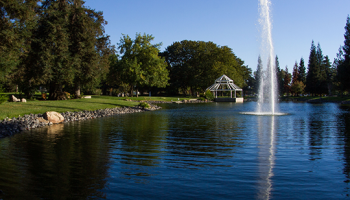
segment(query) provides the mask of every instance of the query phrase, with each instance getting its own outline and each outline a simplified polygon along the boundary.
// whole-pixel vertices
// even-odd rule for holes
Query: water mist
[[[276,107],[277,98],[278,94],[277,92],[277,88],[276,67],[274,61],[274,51],[272,37],[272,26],[270,12],[270,4],[271,4],[270,0],[259,0],[260,4],[260,17],[259,22],[261,26],[261,36],[262,40],[261,45],[261,54],[263,63],[266,63],[266,69],[263,69],[263,73],[261,73],[259,79],[260,79],[258,97],[258,104],[256,112],[262,114],[266,114],[275,115],[278,111]]]

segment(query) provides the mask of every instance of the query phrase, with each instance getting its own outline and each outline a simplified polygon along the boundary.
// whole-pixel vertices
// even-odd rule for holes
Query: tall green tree
[[[70,39],[69,50],[72,61],[72,65],[75,70],[74,83],[74,92],[76,97],[80,97],[80,91],[82,85],[88,88],[95,88],[100,83],[101,79],[104,79],[108,71],[109,65],[109,56],[113,53],[114,47],[110,45],[109,36],[105,36],[104,26],[108,23],[104,20],[102,12],[97,12],[84,6],[84,1],[80,0],[74,0],[70,7],[68,32]]]
[[[325,58],[326,56],[323,56],[323,55],[320,44],[318,42],[317,51],[317,56],[319,72],[318,83],[319,81],[319,86],[317,90],[317,91],[320,95],[323,94],[327,94],[328,92],[327,74],[329,70],[330,67],[330,63],[327,55],[327,63],[326,61],[325,63],[326,58]]]
[[[322,87],[323,93],[327,93],[328,95],[332,95],[333,85],[335,75],[335,71],[332,67],[332,65],[330,61],[328,56],[326,55],[322,63],[322,67],[324,70],[324,76],[325,76],[323,80],[322,81]]]
[[[283,85],[283,89],[284,89],[283,93],[287,94],[287,97],[290,93],[291,91],[291,84],[290,86],[291,82],[292,76],[288,71],[288,67],[286,65],[285,70],[283,82],[284,83]]]
[[[293,67],[292,78],[292,83],[296,82],[297,81],[299,77],[299,73],[298,69],[299,67],[297,62],[296,61]]]
[[[185,94],[189,91],[193,96],[197,90],[197,92],[204,92],[205,89],[212,84],[214,80],[224,74],[233,79],[237,85],[243,88],[247,86],[246,79],[251,76],[251,72],[241,59],[240,59],[233,53],[231,49],[226,46],[221,47],[211,42],[182,40],[184,41],[176,42],[169,46],[167,48],[163,54],[165,57],[170,70],[170,83],[173,91],[181,90]]]
[[[338,74],[337,76],[342,90],[350,90],[350,81],[349,77],[350,73],[350,18],[348,15],[345,28],[344,41],[344,45],[341,50],[340,48],[338,55],[337,56],[337,68]]]
[[[70,56],[69,47],[70,43],[69,36],[69,22],[70,6],[68,1],[64,0],[47,0],[42,2],[40,16],[38,23],[38,27],[34,33],[34,37],[31,44],[31,51],[26,62],[25,79],[28,81],[28,85],[31,86],[47,84],[49,88],[49,99],[64,99],[65,97],[63,90],[64,84],[72,84],[74,79],[75,70],[72,64],[72,60]]]
[[[136,93],[138,96],[138,87],[158,87],[162,88],[167,86],[169,78],[169,74],[165,60],[159,56],[161,43],[157,44],[150,43],[155,39],[152,35],[144,34],[142,35],[138,33],[133,41],[128,35],[124,35],[120,40],[119,46],[120,54],[122,55],[120,63],[123,67],[124,73],[123,71],[124,78],[123,82],[130,84],[132,87],[131,95],[133,95],[133,86],[135,86],[137,91]]]
[[[255,90],[253,90],[257,93],[259,92],[259,88],[261,83],[261,79],[263,78],[263,64],[261,58],[261,57],[259,54],[258,60],[257,69],[255,73],[254,72],[255,80]]]
[[[103,27],[106,23],[102,16],[102,12],[96,12],[88,8],[84,7],[84,1],[80,0],[43,0],[40,4],[36,4],[38,7],[36,25],[28,42],[30,49],[27,56],[23,60],[20,67],[15,74],[22,88],[28,95],[39,86],[44,85],[49,88],[49,99],[65,99],[66,96],[63,91],[68,90],[71,86],[75,86],[74,91],[77,97],[80,96],[80,85],[95,87],[108,71],[109,65],[109,55],[113,50],[108,37],[104,35],[104,29]]]
[[[279,94],[282,95],[284,94],[284,80],[283,82],[285,75],[285,73],[283,69],[281,70],[278,57],[276,54],[275,60],[276,72],[278,91]]]
[[[319,78],[320,74],[319,69],[318,57],[316,48],[314,44],[314,42],[313,40],[311,46],[310,51],[308,67],[308,71],[306,79],[306,89],[305,87],[306,92],[310,93],[314,95],[314,94],[318,93],[319,82]]]
[[[336,75],[334,79],[334,84],[340,92],[345,90],[345,84],[343,84],[344,79],[346,75],[345,76],[344,71],[343,73],[344,68],[342,68],[344,61],[344,54],[342,48],[342,46],[340,46],[338,50],[338,53],[336,54],[336,58],[334,58],[333,67],[336,71]]]
[[[7,86],[12,83],[18,84],[23,78],[23,67],[26,58],[31,49],[30,48],[31,39],[33,30],[36,28],[38,16],[37,14],[38,10],[38,4],[39,0],[26,0],[22,1],[2,0],[0,3],[0,84],[5,81]]]
[[[300,79],[300,76],[299,71],[300,67],[296,61],[295,64],[293,68],[292,79],[291,88],[291,93],[292,93],[296,96],[304,92],[305,85],[304,85],[302,81],[298,80]]]
[[[305,85],[306,81],[306,69],[305,65],[304,60],[305,59],[301,58],[299,63],[298,74],[298,81],[300,81],[304,83]]]

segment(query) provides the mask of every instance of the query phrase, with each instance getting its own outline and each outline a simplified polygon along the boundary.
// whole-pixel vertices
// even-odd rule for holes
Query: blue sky
[[[104,12],[104,18],[109,23],[105,27],[106,32],[110,37],[112,44],[117,45],[123,33],[134,39],[136,33],[152,34],[155,38],[154,43],[162,42],[161,52],[174,42],[184,40],[211,41],[221,46],[227,46],[254,71],[256,70],[257,60],[260,53],[260,44],[261,38],[259,21],[259,0],[254,0],[86,0],[85,6]],[[346,19],[350,12],[350,0],[271,0],[272,18],[272,32],[275,54],[279,57],[280,67],[284,69],[287,65],[290,73],[295,62],[303,57],[307,66],[312,39],[316,45],[320,43],[324,55],[328,55],[332,62],[338,51],[339,46],[344,44],[344,38]]]

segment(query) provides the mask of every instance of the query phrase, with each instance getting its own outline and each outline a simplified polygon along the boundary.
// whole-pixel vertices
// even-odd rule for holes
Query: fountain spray
[[[262,56],[262,60],[265,61],[267,68],[264,73],[260,73],[259,93],[258,98],[258,102],[257,113],[268,113],[272,115],[276,113],[277,92],[277,88],[276,67],[274,63],[274,51],[272,39],[272,26],[270,14],[270,4],[271,4],[270,0],[260,0],[260,17],[259,22],[261,26],[262,30],[261,35],[262,39],[261,48]]]

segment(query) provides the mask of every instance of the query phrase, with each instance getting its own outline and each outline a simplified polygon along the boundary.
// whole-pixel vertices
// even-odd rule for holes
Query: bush
[[[206,90],[205,94],[204,94],[206,99],[210,100],[211,101],[215,100],[214,99],[214,96],[210,90]]]
[[[138,105],[141,107],[146,108],[150,108],[150,105],[149,104],[145,102],[142,102]]]
[[[71,94],[67,92],[64,92],[66,99],[70,99],[71,98]]]
[[[4,103],[4,102],[8,101],[9,98],[8,95],[0,95],[0,104]]]

